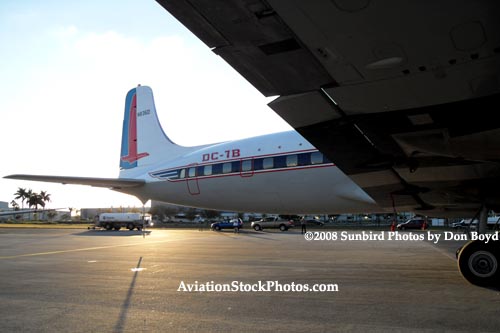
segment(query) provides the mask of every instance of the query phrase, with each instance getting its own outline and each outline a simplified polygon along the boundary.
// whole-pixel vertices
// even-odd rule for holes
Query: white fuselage
[[[221,210],[278,213],[282,214],[368,212],[381,211],[380,207],[359,187],[295,131],[290,131],[201,147],[163,163],[151,166],[141,175],[136,176],[147,180],[146,185],[137,189],[119,190],[144,199],[149,199],[181,205]]]

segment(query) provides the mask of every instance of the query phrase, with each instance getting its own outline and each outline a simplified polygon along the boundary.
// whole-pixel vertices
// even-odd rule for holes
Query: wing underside
[[[401,1],[292,1],[272,0],[251,2],[244,0],[217,2],[205,0],[156,0],[259,90],[264,96],[280,96],[268,105],[323,153],[370,195],[382,208],[395,206],[432,212],[440,211],[447,216],[477,209],[484,203],[494,210],[500,209],[500,197],[497,190],[500,185],[500,127],[495,117],[500,106],[500,3],[492,1],[457,2],[450,0],[433,2]]]

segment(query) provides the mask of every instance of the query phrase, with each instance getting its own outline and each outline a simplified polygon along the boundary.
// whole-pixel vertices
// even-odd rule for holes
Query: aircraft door
[[[198,181],[198,177],[197,164],[193,164],[188,167],[186,171],[187,183],[188,192],[192,195],[196,195],[200,194],[200,190]]]

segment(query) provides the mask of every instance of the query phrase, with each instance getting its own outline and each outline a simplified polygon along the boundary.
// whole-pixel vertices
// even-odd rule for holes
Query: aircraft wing
[[[449,216],[477,209],[484,203],[492,209],[500,210],[500,148],[500,124],[496,119],[500,102],[500,2],[487,0],[458,2],[453,0],[427,1],[400,0],[378,1],[363,0],[357,1],[323,0],[314,1],[282,0],[253,1],[243,0],[156,0],[169,12],[266,96],[280,96],[268,105],[321,151],[383,207],[396,206],[411,210],[417,209]]]
[[[4,178],[10,179],[14,179],[32,181],[37,181],[58,183],[65,184],[87,185],[97,187],[102,187],[116,189],[139,187],[145,184],[144,180],[135,179],[113,178],[103,178],[81,177],[55,176],[41,175],[14,174],[14,175],[5,176]]]

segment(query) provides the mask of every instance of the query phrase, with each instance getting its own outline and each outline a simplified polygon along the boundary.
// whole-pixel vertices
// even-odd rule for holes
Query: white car
[[[278,228],[282,231],[285,231],[294,226],[293,221],[289,220],[282,220],[276,217],[268,217],[257,221],[252,222],[251,225],[252,228],[257,231],[260,231],[266,228]]]

